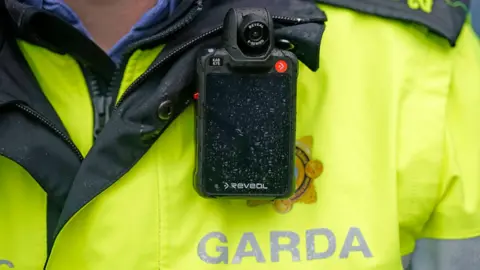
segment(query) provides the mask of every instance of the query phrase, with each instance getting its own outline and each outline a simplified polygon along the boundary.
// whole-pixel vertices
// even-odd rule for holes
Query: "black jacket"
[[[16,162],[28,171],[48,195],[48,228],[49,248],[62,226],[83,206],[115,182],[135,164],[169,125],[190,103],[194,90],[193,86],[194,64],[196,51],[205,46],[221,46],[219,37],[222,22],[227,10],[232,7],[268,6],[278,26],[276,37],[289,40],[293,45],[298,58],[313,70],[318,68],[320,40],[324,29],[325,14],[318,9],[312,0],[209,0],[203,1],[183,0],[171,18],[152,31],[150,38],[137,42],[124,56],[125,61],[135,49],[167,44],[147,72],[131,85],[117,105],[113,105],[126,64],[124,60],[118,68],[101,49],[75,29],[49,13],[26,6],[15,0],[0,0],[0,19],[0,154]],[[17,37],[59,53],[72,55],[84,69],[87,80],[95,80],[100,87],[90,89],[95,110],[96,142],[85,159],[73,143],[55,111],[46,99],[15,42]],[[100,111],[107,111],[108,118]]]

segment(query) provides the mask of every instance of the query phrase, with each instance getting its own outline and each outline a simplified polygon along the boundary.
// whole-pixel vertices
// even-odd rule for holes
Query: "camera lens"
[[[237,31],[238,43],[239,49],[246,55],[254,57],[262,55],[268,52],[271,44],[271,33],[272,29],[269,28],[271,23],[266,19],[264,17],[253,14],[250,14],[245,16],[239,26]]]
[[[249,40],[254,41],[259,41],[263,36],[263,28],[259,26],[253,26],[249,31],[248,36],[249,34]]]
[[[243,34],[243,38],[248,46],[252,48],[256,48],[261,47],[268,41],[268,29],[266,25],[262,22],[251,22],[245,26]]]

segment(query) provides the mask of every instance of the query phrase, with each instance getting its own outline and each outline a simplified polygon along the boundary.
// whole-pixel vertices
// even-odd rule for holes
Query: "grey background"
[[[474,28],[479,35],[480,35],[480,0],[473,0],[471,4],[472,17],[472,21]]]

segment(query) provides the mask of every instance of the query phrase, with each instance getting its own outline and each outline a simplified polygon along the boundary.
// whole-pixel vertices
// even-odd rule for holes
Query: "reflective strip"
[[[412,258],[410,270],[476,270],[480,269],[480,237],[462,240],[446,240],[424,239],[417,241],[415,251]]]
[[[9,268],[14,268],[14,267],[13,263],[7,260],[0,260],[0,267],[5,266]]]
[[[410,263],[412,258],[412,254],[409,254],[402,256],[401,261],[402,259],[402,265],[405,270],[409,269]]]

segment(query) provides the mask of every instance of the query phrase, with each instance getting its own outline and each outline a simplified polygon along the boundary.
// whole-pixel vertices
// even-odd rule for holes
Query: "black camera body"
[[[218,198],[263,199],[270,200],[289,197],[294,192],[296,109],[296,88],[298,68],[297,59],[293,53],[275,48],[274,29],[273,20],[266,9],[247,9],[230,9],[224,20],[223,48],[206,49],[197,59],[197,71],[198,93],[196,107],[196,139],[197,153],[194,186],[197,192],[203,197]]]

